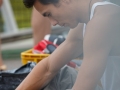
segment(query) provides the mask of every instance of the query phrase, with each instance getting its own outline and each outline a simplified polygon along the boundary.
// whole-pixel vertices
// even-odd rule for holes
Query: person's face
[[[42,4],[37,0],[34,5],[34,6],[38,11],[39,12],[44,16],[49,18],[51,22],[51,23],[53,26],[57,25],[57,24],[61,26],[73,28],[77,26],[79,22],[78,18],[76,17],[78,17],[74,10],[74,7],[73,9],[74,6],[70,6],[73,4],[66,2],[68,3],[61,1],[60,0],[59,4],[53,5],[54,4],[44,5]]]

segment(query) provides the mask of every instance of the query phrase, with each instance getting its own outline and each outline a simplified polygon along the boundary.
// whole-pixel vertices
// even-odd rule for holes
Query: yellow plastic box
[[[25,51],[21,53],[21,60],[23,65],[28,63],[28,62],[32,61],[36,63],[37,63],[43,59],[49,56],[51,54],[34,54],[32,53],[32,49]]]

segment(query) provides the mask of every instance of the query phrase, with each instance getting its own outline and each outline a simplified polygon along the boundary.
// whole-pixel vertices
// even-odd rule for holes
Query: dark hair
[[[58,0],[38,0],[41,4],[45,5],[52,4],[56,4],[60,1]],[[33,7],[34,4],[36,0],[23,0],[23,2],[25,6],[25,7],[29,8]]]

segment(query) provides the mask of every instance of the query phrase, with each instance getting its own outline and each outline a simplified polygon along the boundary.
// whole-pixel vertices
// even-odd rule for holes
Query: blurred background
[[[32,9],[25,8],[25,6],[23,4],[22,0],[3,0],[2,7],[1,5],[0,12],[0,29],[1,47],[1,52],[4,63],[8,66],[8,69],[12,69],[21,65],[21,52],[25,51],[32,48],[34,45],[33,37],[32,35],[33,31],[31,27],[31,19]],[[51,34],[54,34],[66,36],[69,30],[69,28],[66,28],[58,26],[54,26],[53,28],[52,26]],[[120,1],[118,0],[110,0],[113,2],[119,5],[120,3]]]
[[[33,45],[32,31],[33,33],[31,26],[31,19],[32,9],[29,9],[25,7],[22,1],[23,0],[3,0],[2,7],[1,5],[0,12],[0,30],[1,46],[1,52],[4,63],[7,64],[8,69],[13,69],[11,68],[19,67],[21,64],[21,52],[25,51],[32,48],[34,44]],[[68,28],[64,28],[59,26],[56,26],[52,27],[52,34],[62,35],[66,35],[67,33],[67,32],[63,30],[69,30]]]

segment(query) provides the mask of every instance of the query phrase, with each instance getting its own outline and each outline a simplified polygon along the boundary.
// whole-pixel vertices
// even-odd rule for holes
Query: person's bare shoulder
[[[84,38],[86,43],[87,40],[86,46],[87,45],[91,45],[93,48],[94,50],[96,45],[97,46],[96,50],[97,49],[101,47],[102,48],[104,48],[104,52],[107,51],[108,51],[107,47],[108,48],[109,46],[109,50],[114,46],[118,37],[118,33],[120,33],[120,8],[113,5],[104,5],[106,6],[101,6],[96,8],[96,10],[94,14],[94,16],[88,23],[86,29],[85,38]],[[106,44],[106,48],[105,46]]]
[[[107,4],[109,5],[101,5],[96,7],[93,18],[94,19],[96,17],[101,18],[105,19],[103,18],[109,18],[107,19],[112,20],[114,21],[110,21],[115,23],[120,22],[120,6],[115,5],[111,4]]]
[[[97,6],[95,10],[93,18],[90,20],[87,26],[92,26],[93,23],[94,25],[95,26],[100,25],[101,27],[101,25],[106,27],[106,30],[108,26],[109,28],[107,29],[112,30],[116,29],[116,31],[118,27],[120,30],[120,6],[119,6],[108,4],[109,5],[105,5]]]

